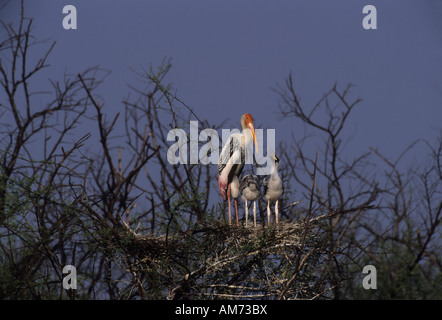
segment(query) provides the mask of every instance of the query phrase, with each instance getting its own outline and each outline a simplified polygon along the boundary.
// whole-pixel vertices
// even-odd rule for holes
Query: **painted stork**
[[[284,189],[282,183],[282,181],[278,174],[279,160],[276,155],[273,155],[274,162],[272,167],[270,176],[266,177],[263,182],[264,190],[264,194],[267,201],[267,208],[268,222],[270,225],[270,201],[275,201],[275,211],[276,223],[278,223],[278,214],[279,212],[278,207],[278,203],[280,198],[283,193]]]
[[[248,223],[248,201],[253,201],[254,228],[256,225],[256,200],[260,195],[259,181],[257,175],[245,175],[242,179],[240,185],[240,189],[242,196],[242,198],[245,202],[246,228]]]
[[[229,223],[231,226],[231,215],[230,200],[231,192],[236,192],[237,185],[239,193],[239,182],[238,178],[242,171],[245,164],[245,151],[248,144],[253,140],[255,144],[256,152],[258,152],[258,148],[253,121],[252,115],[248,113],[241,116],[241,124],[243,131],[240,133],[236,133],[231,135],[223,147],[220,155],[218,167],[219,179],[219,189],[224,201],[227,199],[229,208]],[[237,226],[239,226],[237,207],[237,199],[234,197]],[[232,189],[232,183],[234,184]]]

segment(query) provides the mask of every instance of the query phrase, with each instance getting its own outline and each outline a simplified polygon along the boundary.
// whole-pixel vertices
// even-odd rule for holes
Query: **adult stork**
[[[281,178],[279,177],[278,170],[279,164],[279,160],[276,155],[273,155],[274,162],[272,166],[270,176],[266,177],[263,182],[264,190],[264,194],[267,201],[267,207],[268,223],[270,223],[270,201],[275,201],[275,213],[276,223],[278,223],[278,214],[279,212],[278,207],[278,203],[281,196],[284,190]]]
[[[229,225],[231,225],[231,210],[230,206],[231,188],[233,184],[234,191],[239,190],[239,182],[238,178],[242,171],[245,164],[245,153],[247,145],[253,140],[255,144],[256,152],[258,151],[258,148],[253,121],[252,115],[248,113],[241,116],[242,133],[231,134],[229,138],[223,147],[220,155],[218,167],[219,179],[219,189],[224,201],[227,199],[229,208]],[[234,197],[237,227],[239,223],[237,207],[237,199]],[[239,194],[233,194],[237,197]]]
[[[240,186],[240,190],[242,195],[242,198],[245,202],[246,228],[248,223],[248,201],[253,201],[254,227],[256,227],[256,200],[260,195],[259,180],[256,175],[245,175],[241,180]]]

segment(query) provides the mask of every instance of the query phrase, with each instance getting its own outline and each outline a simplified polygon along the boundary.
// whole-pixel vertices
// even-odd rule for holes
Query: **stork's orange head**
[[[256,138],[254,126],[253,119],[252,115],[249,113],[245,113],[241,118],[241,124],[243,129],[247,129],[246,128],[250,129],[252,134],[252,138],[254,142],[256,150],[256,154],[258,151],[258,146]]]
[[[253,118],[251,114],[250,113],[246,113],[245,115],[244,113],[244,121],[246,125],[246,126],[250,123],[254,124],[253,123]]]

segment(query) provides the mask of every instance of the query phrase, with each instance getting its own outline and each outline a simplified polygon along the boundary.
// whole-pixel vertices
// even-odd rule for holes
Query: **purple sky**
[[[257,128],[276,128],[276,141],[290,141],[289,134],[300,135],[303,131],[298,119],[291,118],[280,120],[277,115],[279,97],[270,89],[284,83],[285,78],[292,70],[297,91],[304,105],[310,107],[337,82],[340,89],[350,82],[356,85],[352,93],[363,100],[352,115],[346,133],[352,139],[346,149],[352,156],[367,151],[369,147],[376,147],[387,156],[395,158],[415,139],[433,140],[441,133],[442,113],[442,1],[432,0],[409,1],[405,0],[373,1],[342,0],[294,1],[212,1],[70,0],[26,0],[26,15],[33,18],[35,35],[40,40],[56,40],[57,44],[49,60],[51,67],[44,76],[61,80],[65,72],[76,74],[90,66],[98,65],[112,71],[100,89],[108,114],[114,114],[122,109],[121,102],[130,91],[126,84],[137,84],[137,80],[130,68],[141,69],[160,65],[164,57],[172,58],[173,67],[167,78],[178,90],[178,96],[195,110],[199,117],[215,124],[227,119],[226,126],[239,127],[240,114],[252,112]],[[69,4],[77,6],[78,30],[64,30],[62,8]],[[364,30],[362,9],[367,3],[377,7],[377,30]],[[2,19],[9,20],[19,13],[19,1],[14,0],[0,13]]]

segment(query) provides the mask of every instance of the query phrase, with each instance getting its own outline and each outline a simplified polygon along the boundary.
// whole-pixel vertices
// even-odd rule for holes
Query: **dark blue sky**
[[[346,133],[352,139],[346,150],[352,154],[359,154],[374,146],[393,159],[415,139],[433,139],[441,133],[442,113],[442,0],[419,0],[359,1],[355,0],[285,1],[214,1],[68,0],[26,0],[26,15],[33,18],[36,37],[41,40],[56,40],[57,44],[49,60],[51,67],[44,76],[61,80],[65,72],[76,74],[90,66],[98,65],[112,71],[100,90],[105,102],[105,106],[110,114],[123,110],[121,102],[129,92],[127,84],[137,84],[137,80],[130,68],[140,69],[160,65],[164,57],[172,58],[173,68],[167,78],[177,88],[179,97],[194,109],[199,117],[215,124],[227,119],[226,126],[239,127],[239,117],[246,112],[253,113],[257,128],[276,128],[277,141],[290,141],[289,134],[302,134],[303,130],[298,120],[291,118],[281,120],[277,115],[279,98],[271,89],[282,83],[289,72],[293,72],[297,92],[304,106],[310,107],[337,82],[340,89],[350,82],[356,85],[352,93],[363,100],[352,115]],[[77,8],[78,30],[64,30],[62,8],[69,3]],[[377,30],[364,30],[362,9],[367,3],[377,7]],[[7,20],[18,15],[19,1],[13,0],[2,13],[2,18]]]

